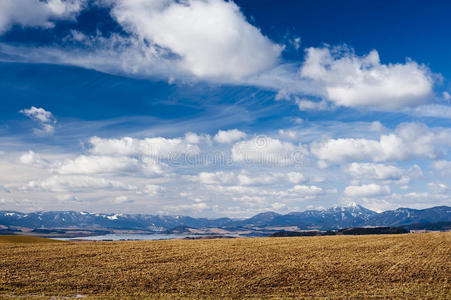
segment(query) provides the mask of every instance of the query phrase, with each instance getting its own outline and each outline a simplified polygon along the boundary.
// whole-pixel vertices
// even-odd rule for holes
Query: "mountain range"
[[[50,228],[97,228],[143,230],[156,232],[170,229],[179,226],[185,226],[193,228],[212,228],[241,229],[261,227],[281,227],[294,226],[306,230],[312,229],[327,230],[353,227],[374,226],[399,226],[422,223],[451,222],[451,207],[445,206],[439,206],[426,209],[420,209],[400,208],[379,213],[357,205],[346,207],[337,207],[321,210],[309,210],[302,212],[293,212],[286,214],[280,214],[273,212],[264,212],[247,219],[239,220],[228,218],[209,219],[205,218],[196,218],[185,216],[150,215],[140,214],[110,214],[67,211],[55,211],[24,213],[13,211],[0,211],[0,223],[3,227]]]

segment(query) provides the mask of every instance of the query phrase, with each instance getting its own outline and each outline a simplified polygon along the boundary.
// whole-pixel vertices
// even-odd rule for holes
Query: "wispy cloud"
[[[89,35],[75,30],[56,46],[31,47],[18,45],[0,44],[0,60],[39,62],[74,65],[114,74],[145,78],[164,78],[170,82],[176,81],[183,82],[203,81],[217,83],[255,86],[280,92],[276,98],[291,99],[291,95],[308,96],[325,99],[318,103],[305,99],[297,103],[302,110],[311,109],[320,110],[334,106],[356,107],[371,110],[392,110],[427,103],[432,100],[435,81],[431,71],[425,66],[408,59],[405,63],[384,64],[380,61],[378,52],[374,50],[363,56],[357,56],[350,47],[333,47],[307,48],[304,62],[286,62],[281,55],[285,46],[278,44],[262,34],[258,27],[249,23],[236,4],[232,1],[214,0],[192,0],[184,1],[166,0],[144,1],[104,0],[95,3],[109,10],[111,17],[122,27],[123,33],[111,32],[107,35],[100,33]],[[61,16],[71,17],[83,8],[82,2],[55,0],[42,5],[60,7]],[[300,39],[293,41],[298,49]],[[31,22],[28,26],[40,26]]]

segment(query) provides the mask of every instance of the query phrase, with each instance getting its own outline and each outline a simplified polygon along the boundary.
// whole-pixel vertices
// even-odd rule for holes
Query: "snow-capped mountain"
[[[7,226],[16,226],[32,228],[99,228],[122,229],[143,229],[157,231],[167,230],[179,226],[186,226],[196,228],[217,227],[242,228],[272,226],[297,226],[302,229],[322,229],[322,230],[364,226],[398,226],[418,223],[451,222],[451,208],[447,206],[441,206],[421,210],[406,208],[401,208],[380,213],[375,212],[358,205],[344,207],[337,207],[321,210],[309,210],[302,212],[294,212],[283,215],[273,212],[265,212],[243,220],[233,220],[229,218],[208,219],[185,216],[148,215],[140,214],[109,214],[67,211],[42,212],[24,213],[12,211],[0,211],[0,225]]]
[[[410,224],[422,223],[451,222],[451,207],[445,206],[440,206],[436,207],[420,210],[416,209],[404,208],[399,208],[395,210],[387,211],[377,214],[373,215],[368,221],[369,224],[377,226],[384,226],[384,224],[390,224],[390,226],[398,226]]]
[[[154,215],[132,214],[111,214],[65,211],[43,212],[24,213],[11,211],[0,211],[0,225],[11,226],[17,226],[33,228],[92,228],[94,227],[116,229],[142,229],[158,231],[183,225],[194,227],[211,227],[222,226],[232,221],[231,219],[225,218],[211,220],[203,218],[194,218],[187,216],[174,216]]]

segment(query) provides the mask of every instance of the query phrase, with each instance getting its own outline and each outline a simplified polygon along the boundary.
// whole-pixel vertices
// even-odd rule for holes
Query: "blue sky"
[[[401,207],[420,208],[450,204],[451,88],[450,37],[451,20],[447,16],[451,6],[448,1],[307,1],[137,0],[133,1],[117,0],[4,0],[0,5],[0,208],[24,211],[73,209],[86,211],[177,214],[244,217],[263,211],[285,212],[356,203],[377,211]]]

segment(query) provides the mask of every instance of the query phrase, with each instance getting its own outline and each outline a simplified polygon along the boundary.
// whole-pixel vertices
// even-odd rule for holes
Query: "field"
[[[130,242],[71,242],[43,243],[38,240],[29,243],[4,241],[0,243],[0,297],[9,299],[15,296],[37,299],[42,298],[83,295],[89,298],[161,298],[165,299],[194,298],[231,299],[254,298],[390,298],[417,299],[451,299],[451,233],[420,234],[363,236],[349,236],[207,240],[185,240]]]

